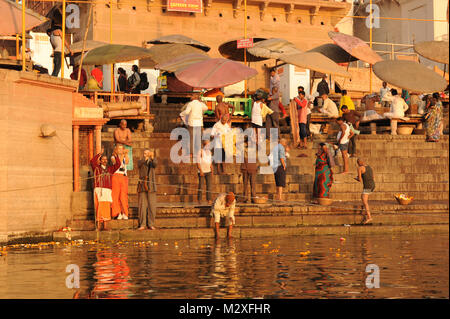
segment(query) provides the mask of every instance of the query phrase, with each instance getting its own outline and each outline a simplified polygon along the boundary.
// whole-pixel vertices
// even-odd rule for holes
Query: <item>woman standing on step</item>
[[[101,152],[92,158],[90,163],[94,173],[94,203],[96,218],[95,217],[97,229],[101,229],[100,225],[102,225],[103,229],[107,229],[107,222],[111,220],[112,185],[112,175],[120,166],[120,160],[116,157],[113,165],[108,165],[108,159],[106,155],[104,155],[104,148],[102,148]]]
[[[118,158],[120,164],[118,169],[114,173],[112,177],[112,217],[120,220],[123,219],[128,219],[128,212],[129,208],[128,203],[128,186],[127,167],[129,160],[128,151],[125,150],[123,145],[120,144],[116,146],[114,153],[115,157],[110,160],[115,164],[116,164]]]
[[[361,197],[366,212],[361,223],[366,224],[370,223],[372,220],[369,207],[368,200],[369,195],[374,191],[375,187],[374,177],[372,168],[368,165],[366,165],[362,159],[357,159],[358,169],[358,177],[354,179],[360,182],[363,182],[363,191]]]
[[[333,173],[331,169],[331,165],[330,161],[333,160],[328,153],[327,147],[325,143],[320,143],[315,164],[315,177],[313,189],[313,198],[329,198],[329,192],[333,182]]]
[[[425,116],[426,140],[428,142],[438,142],[440,138],[442,118],[442,103],[440,99],[439,93],[433,93],[432,97],[427,103],[427,112]]]

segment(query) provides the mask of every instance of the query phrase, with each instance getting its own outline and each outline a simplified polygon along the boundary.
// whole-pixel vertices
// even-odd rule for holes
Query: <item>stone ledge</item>
[[[438,232],[449,233],[448,224],[428,223],[430,224],[406,225],[399,225],[379,226],[375,225],[355,226],[348,227],[344,226],[312,226],[290,227],[233,227],[233,237],[238,238],[267,237],[286,236],[319,235],[325,235],[348,236],[353,234],[392,233],[407,232],[411,233],[434,232]],[[71,240],[77,240],[122,241],[139,241],[162,240],[185,239],[214,238],[214,233],[212,228],[185,229],[180,228],[174,229],[159,229],[151,231],[124,230],[120,231],[110,231],[98,232],[94,231],[72,232],[71,236]],[[53,241],[69,241],[66,237],[65,233],[57,232],[53,234]],[[224,238],[226,234],[226,228],[220,228],[220,237]]]

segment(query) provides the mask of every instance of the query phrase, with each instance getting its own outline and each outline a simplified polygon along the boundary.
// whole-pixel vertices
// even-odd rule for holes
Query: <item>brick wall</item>
[[[27,232],[55,230],[66,225],[66,220],[70,218],[70,197],[72,190],[72,93],[76,85],[74,81],[55,78],[45,75],[4,70],[0,70],[0,128],[0,149],[2,153],[0,160],[0,235],[4,236]],[[57,136],[42,138],[39,133],[41,124],[51,124],[56,130]],[[58,186],[42,187],[57,184]]]

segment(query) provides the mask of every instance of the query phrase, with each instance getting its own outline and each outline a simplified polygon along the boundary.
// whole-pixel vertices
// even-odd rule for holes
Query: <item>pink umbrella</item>
[[[245,80],[254,76],[257,74],[257,70],[246,66],[241,63],[221,58],[214,58],[192,64],[186,68],[175,73],[176,77],[181,81],[193,87],[200,88],[220,88]]]
[[[340,47],[352,56],[357,58],[370,64],[375,64],[383,59],[374,51],[362,40],[356,37],[338,32],[331,31],[327,33],[331,39]]]
[[[0,11],[2,14],[0,21],[0,35],[5,35],[22,34],[22,5],[17,4],[13,2],[6,0],[0,0]],[[43,23],[48,19],[40,15],[29,9],[25,9],[25,30],[28,30]]]

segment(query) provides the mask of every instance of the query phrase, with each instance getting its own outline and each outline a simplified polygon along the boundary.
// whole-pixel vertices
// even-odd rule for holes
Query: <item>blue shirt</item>
[[[276,171],[281,164],[281,159],[283,159],[286,165],[286,158],[285,149],[283,145],[281,144],[277,144],[273,149],[271,155],[272,158],[271,163],[272,161],[271,165],[273,169],[274,172],[277,172]]]

